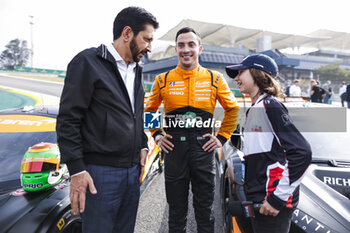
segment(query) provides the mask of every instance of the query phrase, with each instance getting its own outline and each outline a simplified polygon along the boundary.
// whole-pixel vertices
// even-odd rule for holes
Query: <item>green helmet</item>
[[[68,171],[66,165],[60,163],[60,152],[56,144],[50,143],[41,142],[29,148],[25,154],[22,160],[21,167],[21,184],[24,190],[29,191],[37,191],[45,189],[53,186],[58,184],[68,176]]]

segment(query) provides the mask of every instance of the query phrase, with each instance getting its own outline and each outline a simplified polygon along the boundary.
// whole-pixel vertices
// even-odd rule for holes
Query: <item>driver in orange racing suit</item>
[[[153,85],[151,94],[146,103],[146,111],[156,112],[163,101],[165,113],[163,128],[167,134],[163,134],[162,129],[150,129],[153,137],[162,150],[166,152],[165,159],[165,182],[167,201],[169,205],[169,232],[186,232],[186,227],[189,183],[191,183],[193,195],[193,202],[198,232],[214,232],[214,220],[212,207],[214,198],[215,182],[215,165],[213,150],[221,147],[230,137],[237,125],[239,107],[222,74],[204,68],[199,65],[198,56],[202,50],[198,34],[192,28],[183,28],[176,34],[176,51],[179,63],[175,69],[157,76]],[[212,135],[213,127],[217,127],[217,121],[212,120],[217,99],[226,112],[217,136]]]

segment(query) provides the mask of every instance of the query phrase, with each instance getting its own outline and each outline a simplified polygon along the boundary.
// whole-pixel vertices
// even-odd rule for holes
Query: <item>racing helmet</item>
[[[23,158],[21,164],[21,184],[24,190],[29,191],[39,191],[53,186],[60,183],[62,181],[68,176],[68,171],[66,165],[60,163],[60,152],[57,145],[53,143],[42,142],[37,144],[36,144],[28,149]]]

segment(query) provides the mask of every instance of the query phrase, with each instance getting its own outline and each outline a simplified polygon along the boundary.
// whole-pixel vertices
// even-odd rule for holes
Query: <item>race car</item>
[[[81,233],[81,216],[72,214],[69,196],[69,175],[66,166],[60,162],[60,155],[55,130],[58,111],[58,106],[34,106],[0,111],[0,217],[0,232],[9,233],[63,233]],[[149,143],[149,152],[146,163],[145,172],[140,189],[142,195],[155,176],[162,171],[162,155],[150,136]]]
[[[290,102],[285,104],[289,111],[292,120],[299,130],[312,146],[312,161],[300,186],[300,196],[299,203],[293,214],[290,233],[335,233],[345,233],[350,232],[350,137],[349,117],[346,113],[346,109],[327,105],[304,102]],[[244,191],[244,156],[242,152],[242,148],[244,141],[242,123],[232,135],[231,139],[222,149],[216,152],[217,171],[220,187],[223,218],[223,232],[245,233],[253,233],[249,219],[259,210],[259,205],[250,202],[246,198]],[[240,108],[244,115],[246,109]]]

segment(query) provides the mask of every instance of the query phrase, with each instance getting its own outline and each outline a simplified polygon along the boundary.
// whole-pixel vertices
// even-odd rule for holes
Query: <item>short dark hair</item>
[[[201,41],[200,34],[197,32],[192,28],[188,27],[183,27],[185,28],[181,28],[177,33],[175,38],[175,42],[177,42],[178,37],[181,33],[182,34],[186,33],[191,32],[195,34],[200,45],[201,43]]]
[[[130,26],[135,36],[141,31],[145,29],[146,24],[151,24],[156,30],[159,26],[159,22],[158,24],[157,20],[151,13],[140,7],[128,7],[123,9],[123,10],[119,12],[114,21],[113,30],[113,40],[115,40],[119,38],[125,26]]]

